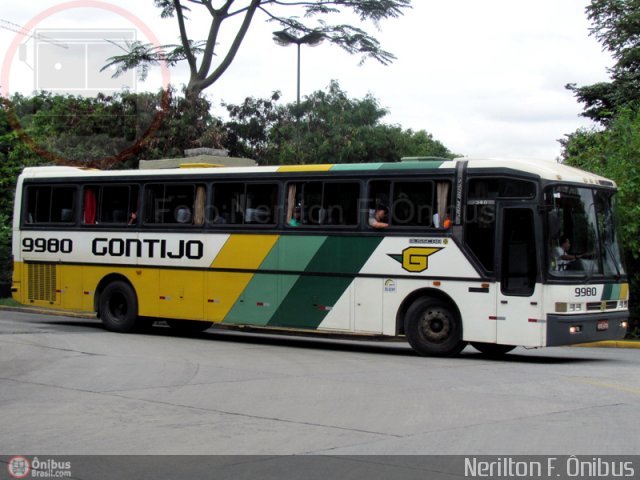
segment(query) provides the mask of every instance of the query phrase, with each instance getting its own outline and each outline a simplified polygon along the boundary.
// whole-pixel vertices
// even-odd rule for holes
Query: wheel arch
[[[439,300],[449,305],[453,310],[462,324],[462,317],[459,309],[455,301],[446,293],[441,290],[434,288],[423,288],[411,292],[403,301],[400,306],[396,315],[396,335],[405,335],[405,318],[407,311],[416,300],[423,297],[432,298]]]
[[[111,273],[102,278],[98,284],[95,291],[94,298],[94,310],[97,314],[98,317],[100,317],[100,298],[105,288],[111,283],[118,281],[122,281],[126,283],[130,286],[137,299],[138,295],[134,286],[130,280],[125,275],[117,273]]]

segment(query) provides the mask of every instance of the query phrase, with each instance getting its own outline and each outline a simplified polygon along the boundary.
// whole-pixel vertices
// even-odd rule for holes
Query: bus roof
[[[266,166],[162,169],[134,170],[100,170],[80,167],[60,166],[38,167],[28,167],[23,170],[22,178],[52,178],[111,177],[116,177],[125,175],[129,177],[171,176],[196,175],[271,173],[340,172],[364,172],[383,171],[394,172],[445,169],[455,169],[459,162],[465,161],[469,170],[510,170],[535,175],[546,180],[609,186],[615,186],[614,182],[603,177],[582,170],[558,163],[540,160],[484,158],[457,158],[453,160],[417,157],[413,159],[405,158],[402,162],[392,163],[324,164]]]

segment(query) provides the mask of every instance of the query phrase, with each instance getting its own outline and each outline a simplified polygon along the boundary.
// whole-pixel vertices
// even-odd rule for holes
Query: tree
[[[277,24],[293,35],[321,34],[330,42],[353,54],[363,54],[363,59],[371,57],[386,65],[395,58],[393,54],[384,50],[376,39],[360,28],[345,24],[329,24],[320,17],[326,18],[352,12],[362,21],[370,20],[377,24],[380,20],[397,17],[403,14],[403,10],[410,7],[410,0],[212,0],[154,0],[156,7],[160,8],[162,18],[172,17],[176,19],[180,37],[180,44],[159,46],[137,42],[131,43],[126,54],[112,57],[103,70],[116,65],[116,75],[134,67],[141,67],[141,74],[145,75],[150,65],[166,62],[170,66],[186,61],[189,67],[190,77],[186,89],[186,98],[190,101],[200,96],[202,92],[216,82],[232,63],[256,15],[261,14],[269,21]],[[188,16],[192,13],[187,3],[210,16],[210,21],[207,39],[193,41],[188,31]],[[236,18],[240,19],[232,42],[224,47],[221,41],[220,34],[224,24]],[[313,18],[318,18],[317,24],[310,24]]]
[[[637,159],[640,158],[640,113],[637,108],[620,110],[604,130],[582,129],[575,132],[562,141],[564,163],[584,169],[614,180],[618,185],[617,203],[621,238],[631,284],[632,328],[630,329],[636,336],[640,335],[640,308],[638,304],[640,289],[640,164]]]
[[[205,98],[199,98],[187,104],[186,99],[171,88],[158,94],[124,92],[111,95],[99,94],[96,98],[54,94],[43,92],[28,98],[18,94],[0,104],[0,131],[4,120],[5,132],[0,134],[0,153],[30,147],[32,152],[21,154],[38,158],[40,163],[59,163],[100,168],[125,167],[135,167],[140,158],[160,158],[182,156],[185,149],[202,146],[222,148],[221,123],[210,114],[211,103]]]
[[[241,105],[226,105],[230,118],[226,125],[227,133],[227,146],[233,155],[251,157],[264,164],[394,162],[403,156],[436,156],[452,158],[453,154],[430,134],[424,131],[413,132],[396,125],[386,125],[381,122],[387,112],[371,94],[359,99],[350,98],[334,80],[326,91],[317,91],[305,97],[299,106],[295,104],[279,105],[279,92],[266,99],[247,98]]]
[[[566,85],[584,105],[583,115],[600,123],[603,129],[581,129],[567,136],[561,143],[563,147],[563,162],[615,180],[619,188],[617,201],[620,220],[620,228],[630,282],[631,332],[636,336],[640,335],[640,309],[638,293],[640,289],[640,170],[638,160],[640,153],[640,0],[592,0],[587,9],[588,16],[592,23],[591,34],[595,36],[612,55],[616,62],[609,71],[612,81],[579,87],[573,84]]]
[[[603,124],[607,124],[620,110],[640,102],[640,0],[592,0],[586,11],[592,25],[590,32],[612,55],[616,62],[609,71],[612,81],[579,87],[574,83],[568,84],[567,88],[573,92],[584,107],[583,115]]]

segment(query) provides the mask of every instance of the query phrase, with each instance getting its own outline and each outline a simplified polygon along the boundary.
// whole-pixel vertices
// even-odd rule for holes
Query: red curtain
[[[84,195],[84,224],[95,224],[96,216],[96,194],[93,189],[87,188]]]

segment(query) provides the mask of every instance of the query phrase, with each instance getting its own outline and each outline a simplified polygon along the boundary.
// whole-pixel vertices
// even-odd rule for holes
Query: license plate
[[[596,327],[597,331],[604,331],[608,330],[609,324],[608,325],[608,320],[598,320],[597,323]]]

